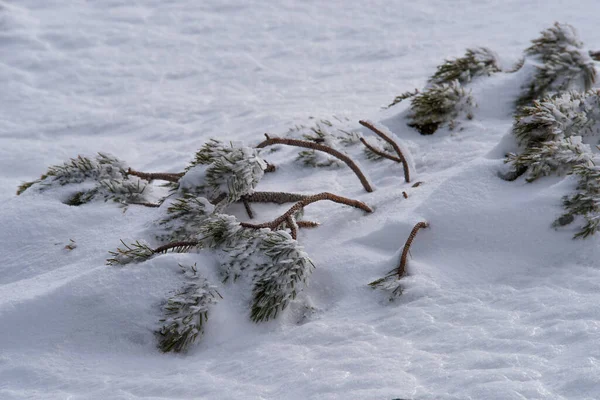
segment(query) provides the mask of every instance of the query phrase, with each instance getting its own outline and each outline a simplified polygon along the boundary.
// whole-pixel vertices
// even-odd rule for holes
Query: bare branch
[[[596,61],[600,61],[600,51],[589,51],[589,53],[590,57]]]
[[[426,222],[418,222],[413,228],[404,246],[403,251],[401,257],[400,264],[397,270],[397,274],[399,279],[405,274],[406,270],[406,266],[408,254],[413,241],[417,233],[421,228],[426,228],[430,225]]]
[[[286,221],[288,217],[293,215],[309,204],[322,200],[327,200],[342,204],[350,205],[350,206],[361,209],[369,213],[373,211],[369,206],[362,202],[336,195],[327,192],[323,192],[315,195],[309,196],[293,205],[289,210],[279,217],[272,221],[260,224],[252,224],[241,222],[242,227],[257,229],[264,228],[269,228],[273,230],[277,229],[282,223]]]
[[[404,156],[396,142],[380,130],[374,126],[371,122],[362,120],[358,122],[372,131],[392,146],[397,154],[401,163],[403,164],[405,180],[408,184],[410,181],[410,173],[408,164]]]
[[[360,140],[369,150],[378,155],[396,162],[400,163],[401,161],[400,159],[396,157],[378,149],[368,143],[365,139],[361,137]]]
[[[266,139],[255,147],[262,148],[277,144],[281,144],[306,148],[325,152],[341,160],[352,169],[359,179],[367,192],[372,192],[373,190],[367,179],[353,160],[346,155],[330,147],[320,144],[308,141],[284,138],[272,138],[265,133]]]
[[[291,235],[294,240],[298,239],[297,238],[298,226],[296,221],[293,215],[289,215],[286,219],[287,224],[291,232]]]
[[[133,175],[149,181],[154,180],[162,180],[171,182],[175,183],[179,181],[179,180],[185,173],[147,173],[134,170],[129,168],[127,172],[129,175]]]
[[[297,221],[297,224],[299,228],[311,228],[318,227],[320,224],[318,222],[310,221]]]
[[[242,199],[241,199],[249,218],[252,219],[254,218],[254,214],[249,201],[243,196],[242,195]]]

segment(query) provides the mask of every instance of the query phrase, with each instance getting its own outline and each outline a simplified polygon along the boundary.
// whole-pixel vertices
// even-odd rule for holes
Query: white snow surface
[[[494,76],[471,85],[478,106],[474,120],[461,122],[461,129],[422,136],[405,124],[402,105],[382,110],[397,94],[422,86],[443,58],[461,56],[468,46],[488,46],[499,54],[505,67],[514,64],[532,39],[556,20],[573,24],[587,48],[599,50],[598,1],[360,1],[96,1],[20,0],[0,2],[0,365],[0,399],[427,399],[434,400],[599,399],[600,391],[600,238],[572,241],[575,226],[555,232],[550,223],[561,213],[560,198],[575,186],[571,178],[545,178],[531,184],[499,180],[504,154],[515,143],[507,134],[511,125],[510,104],[519,90],[519,74]],[[258,325],[249,321],[248,295],[235,285],[219,287],[224,299],[213,309],[205,336],[185,355],[160,354],[152,331],[158,327],[161,302],[182,284],[177,263],[193,264],[215,283],[214,259],[208,254],[166,254],[141,264],[118,267],[105,266],[107,254],[123,240],[146,239],[158,210],[131,206],[125,212],[110,202],[68,207],[49,195],[29,192],[18,197],[13,194],[22,181],[35,179],[50,166],[80,154],[111,153],[139,170],[181,172],[196,150],[211,137],[257,144],[265,132],[284,135],[289,127],[334,115],[349,118],[351,128],[373,136],[356,122],[366,118],[388,127],[411,153],[414,163],[413,182],[424,181],[417,189],[404,182],[401,166],[389,161],[369,162],[359,146],[347,148],[377,188],[367,194],[349,168],[311,169],[292,161],[298,149],[284,148],[265,157],[280,168],[263,179],[256,189],[311,193],[327,191],[362,200],[376,209],[373,214],[322,201],[306,208],[306,219],[320,221],[321,227],[301,231],[298,239],[317,266],[301,299],[276,321]],[[398,265],[401,248],[415,222],[426,220],[432,227],[419,232],[413,245],[403,295],[395,303],[366,285]],[[289,205],[256,205],[257,218],[266,221],[283,212]],[[313,305],[316,312],[303,316],[302,303]],[[234,214],[244,220],[243,207],[233,207]],[[72,251],[64,248],[73,239],[77,245]]]

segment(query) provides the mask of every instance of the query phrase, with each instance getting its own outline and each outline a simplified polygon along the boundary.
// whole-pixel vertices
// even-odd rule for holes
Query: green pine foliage
[[[511,163],[516,170],[527,169],[526,174],[526,181],[531,182],[541,177],[551,175],[564,175],[570,173],[576,165],[592,165],[592,151],[589,145],[581,143],[581,136],[573,136],[568,138],[563,138],[559,140],[550,140],[543,142],[537,143],[525,149],[522,153],[517,155],[512,153],[507,156],[506,162]]]
[[[541,32],[541,36],[533,41],[531,46],[524,53],[534,62],[535,70],[532,77],[523,88],[523,94],[515,101],[518,108],[531,105],[533,101],[554,93],[570,90],[586,91],[592,88],[596,77],[596,72],[593,61],[588,52],[583,50],[583,44],[578,38],[575,29],[570,25],[556,22],[554,26]]]
[[[408,116],[409,120],[409,126],[416,128],[423,135],[428,135],[432,134],[444,124],[448,124],[449,128],[453,129],[456,125],[458,117],[463,115],[468,119],[473,119],[473,109],[476,105],[469,91],[465,90],[459,82],[455,80],[449,83],[439,84],[433,84],[424,91],[412,97],[410,112]]]
[[[211,139],[203,145],[200,150],[196,152],[194,158],[186,169],[186,171],[198,165],[211,165],[216,159],[230,155],[236,147],[236,143],[232,142],[226,143],[216,139]]]
[[[186,282],[182,289],[168,299],[163,308],[165,317],[160,320],[162,327],[156,332],[159,338],[158,348],[164,352],[185,352],[194,343],[197,338],[203,334],[210,310],[222,297],[215,286],[211,285],[206,279],[198,275],[195,265],[188,267],[180,266],[186,275]]]
[[[106,201],[111,200],[123,204],[147,201],[147,196],[152,192],[147,183],[136,177],[128,176],[126,164],[114,157],[103,153],[98,153],[95,158],[81,156],[71,159],[63,164],[49,167],[46,173],[41,176],[37,181],[23,183],[18,189],[17,196],[28,190],[36,190],[43,192],[53,188],[62,187],[72,187],[73,190],[64,201],[66,204],[76,206],[100,199]]]
[[[599,133],[597,123],[600,119],[600,97],[596,91],[590,91],[583,93],[571,91],[551,95],[543,99],[534,101],[533,105],[519,109],[515,115],[515,121],[513,125],[513,133],[521,145],[527,146],[534,143],[575,135],[583,136]]]
[[[206,198],[198,197],[188,193],[168,203],[165,217],[158,222],[160,229],[156,236],[157,240],[161,242],[169,242],[193,240],[205,223],[206,218],[214,212],[214,207]]]
[[[554,226],[562,226],[571,223],[578,216],[583,218],[585,223],[574,236],[574,238],[586,238],[596,233],[600,228],[600,168],[593,164],[587,163],[574,166],[572,173],[578,178],[578,184],[576,188],[576,193],[563,197],[563,205],[566,212],[554,222]]]
[[[274,318],[289,305],[306,283],[314,267],[312,262],[296,241],[287,232],[280,230],[244,228],[234,216],[219,213],[213,210],[210,214],[211,206],[206,199],[194,199],[189,196],[171,203],[168,210],[168,217],[162,220],[163,230],[179,232],[169,237],[188,240],[169,250],[185,252],[203,249],[213,251],[219,260],[222,283],[235,281],[242,276],[253,282],[253,297],[250,316],[254,322],[263,322]],[[184,351],[201,333],[207,319],[208,307],[216,299],[214,291],[207,289],[207,285],[187,282],[183,289],[169,300],[165,309],[168,318],[164,320],[165,324],[159,333],[161,337],[159,347],[164,351]],[[110,253],[111,257],[106,261],[110,265],[122,265],[145,261],[158,254],[159,250],[151,248],[146,242],[138,241],[129,245],[122,241],[123,246]]]
[[[251,319],[256,322],[266,321],[277,317],[277,314],[286,308],[291,300],[295,298],[299,291],[299,286],[306,284],[309,276],[314,268],[314,265],[308,256],[293,238],[286,231],[262,231],[263,236],[259,248],[267,259],[264,263],[257,265],[251,310]]]
[[[384,277],[370,283],[369,282],[369,286],[374,289],[379,289],[389,294],[388,300],[391,302],[395,300],[402,295],[403,291],[402,281],[399,279],[397,269],[393,269]]]
[[[391,107],[402,102],[403,101],[413,97],[419,94],[419,90],[415,89],[413,92],[407,91],[398,96],[396,96],[392,102],[387,107],[383,107],[387,109]]]
[[[223,283],[230,281],[235,281],[243,275],[251,271],[256,262],[256,256],[258,253],[259,242],[262,236],[269,229],[260,230],[248,229],[242,228],[236,218],[232,216],[223,214],[214,214],[207,219],[199,231],[203,245],[214,250],[218,253],[220,262],[220,275]]]
[[[216,140],[211,140],[199,151],[185,173],[178,182],[178,191],[183,194],[190,194],[207,198],[211,203],[215,203],[220,210],[227,205],[240,200],[242,196],[252,193],[254,188],[262,178],[267,165],[265,161],[258,155],[258,150],[233,142],[228,145]]]
[[[147,242],[141,240],[128,244],[121,240],[122,246],[113,251],[109,251],[111,258],[107,259],[107,265],[125,265],[131,263],[137,263],[145,261],[155,255],[154,251]]]
[[[429,84],[436,85],[448,84],[456,80],[463,85],[470,82],[474,78],[478,76],[489,76],[497,72],[501,71],[496,54],[490,49],[483,47],[468,49],[463,57],[450,60],[446,60],[443,64],[439,65],[435,73],[429,80]]]
[[[596,233],[600,225],[600,173],[597,166],[598,157],[587,143],[597,143],[600,138],[600,95],[595,91],[580,92],[568,91],[550,96],[538,101],[534,101],[532,106],[524,107],[516,113],[513,133],[523,148],[520,154],[508,154],[506,161],[512,165],[516,171],[525,171],[527,181],[531,182],[543,176],[572,174],[578,178],[578,184],[574,193],[563,198],[564,213],[554,221],[554,226],[558,227],[570,224],[578,217],[583,218],[585,223],[573,238],[586,238]],[[546,42],[541,40],[537,45],[542,49]],[[552,43],[565,39],[557,36],[556,40],[548,42]]]
[[[519,155],[513,154],[508,155],[506,162],[512,164],[515,170],[523,170],[530,167],[527,180],[533,180],[553,172],[560,174],[569,173],[574,165],[584,162],[591,153],[589,146],[583,144],[582,139],[593,143],[600,134],[600,96],[595,90],[582,93],[570,91],[543,98],[545,99],[534,102],[533,106],[520,109],[515,116],[512,132],[524,150]]]

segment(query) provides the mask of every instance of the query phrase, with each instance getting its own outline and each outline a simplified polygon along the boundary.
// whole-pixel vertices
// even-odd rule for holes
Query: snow
[[[561,212],[560,198],[575,187],[575,179],[547,177],[531,183],[498,179],[505,153],[515,148],[509,135],[511,107],[526,72],[475,80],[470,87],[478,105],[473,121],[461,121],[461,130],[442,130],[425,137],[405,125],[406,104],[381,111],[397,94],[422,86],[443,58],[461,56],[468,46],[487,46],[499,54],[502,66],[513,66],[532,39],[556,20],[573,24],[588,49],[600,48],[595,1],[473,1],[366,2],[152,1],[0,1],[0,228],[0,399],[174,399],[346,399],[596,399],[600,397],[600,279],[598,238],[571,241],[575,226],[554,230],[550,224]],[[365,118],[389,129],[411,154],[419,187],[404,182],[401,164],[367,161],[359,145],[346,149],[360,164],[376,190],[367,194],[349,168],[310,169],[293,162],[298,149],[285,147],[264,157],[280,169],[265,176],[256,189],[315,193],[327,191],[364,201],[376,210],[371,214],[325,201],[308,205],[305,219],[319,221],[321,227],[299,231],[299,241],[316,265],[308,288],[295,306],[274,322],[255,324],[249,320],[248,294],[234,285],[219,286],[220,299],[209,319],[205,335],[187,355],[161,355],[152,332],[158,327],[162,302],[182,285],[178,264],[194,264],[212,282],[217,282],[215,261],[210,254],[169,254],[124,267],[105,266],[107,254],[123,241],[146,239],[159,210],[132,206],[125,210],[110,202],[68,207],[50,194],[31,192],[15,197],[17,185],[72,157],[106,151],[142,171],[180,172],[209,137],[258,144],[264,132],[284,135],[289,127],[334,115],[348,117],[365,137],[373,135],[357,121]],[[402,296],[395,303],[366,285],[397,266],[402,246],[415,222],[426,220],[431,227],[419,232],[413,244]],[[282,213],[290,205],[255,204],[257,219],[265,222]],[[242,206],[231,210],[244,219]],[[77,247],[66,249],[72,238]],[[309,313],[302,302],[315,308]]]

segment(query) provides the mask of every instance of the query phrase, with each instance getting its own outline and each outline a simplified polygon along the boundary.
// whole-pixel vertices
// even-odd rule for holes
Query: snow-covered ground
[[[0,399],[198,399],[529,399],[600,399],[600,239],[572,241],[572,230],[554,231],[549,225],[561,211],[560,199],[573,185],[572,179],[545,178],[531,184],[498,179],[505,151],[510,148],[510,103],[519,91],[519,74],[495,76],[472,86],[479,107],[473,121],[463,123],[464,130],[421,136],[398,115],[404,105],[382,110],[397,94],[421,86],[443,58],[462,55],[466,47],[481,45],[493,48],[507,67],[515,63],[531,39],[556,20],[573,24],[588,48],[600,50],[597,1],[371,1],[265,2],[253,1],[0,1],[0,284]],[[317,266],[305,295],[317,312],[301,320],[294,309],[275,322],[257,325],[249,321],[246,300],[233,286],[224,288],[205,335],[187,355],[163,355],[156,348],[152,332],[160,316],[160,303],[178,284],[177,263],[196,263],[203,269],[210,263],[202,254],[168,254],[137,265],[106,267],[106,255],[124,239],[143,238],[157,210],[131,207],[125,212],[110,202],[70,207],[41,194],[13,195],[18,184],[77,154],[112,153],[140,170],[180,171],[209,137],[259,143],[263,133],[284,134],[290,126],[334,115],[348,118],[350,127],[368,134],[356,121],[366,118],[386,124],[411,152],[415,164],[414,181],[425,182],[416,189],[404,183],[401,167],[388,161],[370,162],[357,146],[350,149],[377,189],[366,194],[350,170],[301,168],[293,160],[297,149],[286,148],[268,158],[281,168],[263,179],[258,189],[311,193],[329,191],[362,200],[376,209],[370,216],[349,208],[319,202],[306,209],[307,218],[323,223],[318,229],[300,231],[299,239]],[[393,303],[366,285],[397,265],[400,250],[414,223],[426,219],[432,227],[419,233],[414,243],[403,297]],[[287,206],[256,206],[260,220],[269,220]],[[64,248],[71,239],[77,243],[73,251]]]

